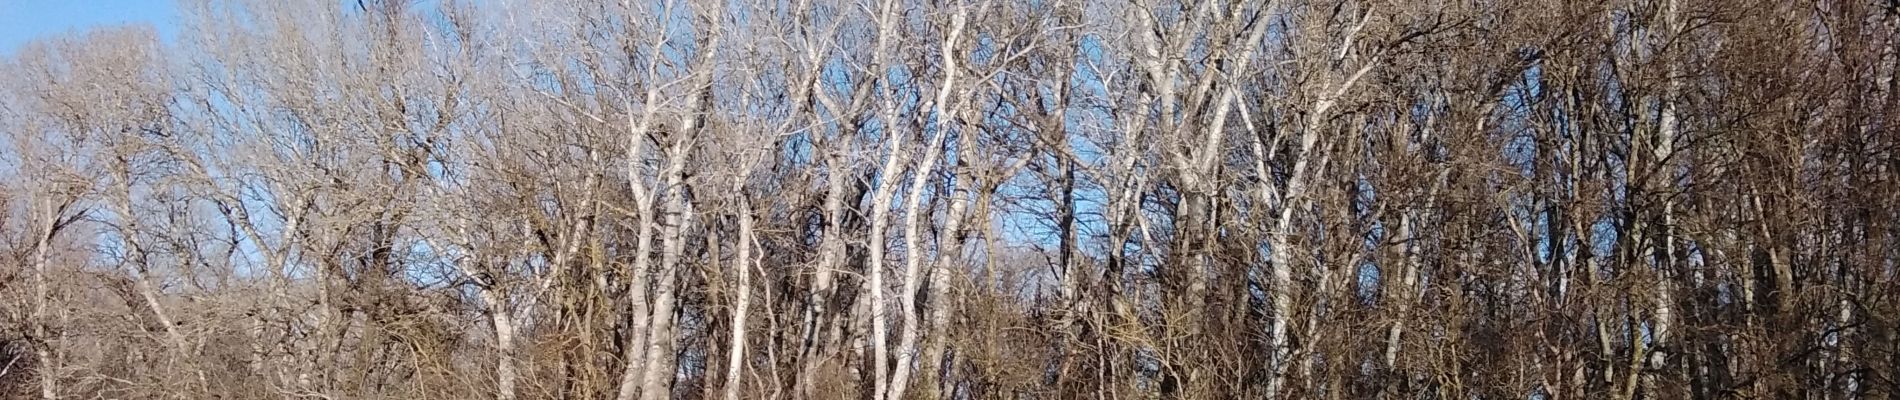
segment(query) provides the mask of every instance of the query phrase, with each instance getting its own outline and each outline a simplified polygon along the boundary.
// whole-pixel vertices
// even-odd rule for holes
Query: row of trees
[[[554,399],[1401,398],[1467,399],[1690,398],[1856,399],[1900,396],[1900,235],[1900,153],[1899,7],[1869,0],[1390,1],[1386,0],[953,0],[331,1],[186,0],[176,40],[161,41],[149,26],[104,29],[31,43],[0,66],[0,238],[0,398]]]

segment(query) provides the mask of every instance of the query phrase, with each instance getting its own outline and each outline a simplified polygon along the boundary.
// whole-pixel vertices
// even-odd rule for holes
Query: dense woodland
[[[115,26],[43,39],[0,59],[0,399],[1451,399],[1900,399],[1900,53],[1900,5],[1890,0],[363,0],[335,1],[185,0],[177,27]]]

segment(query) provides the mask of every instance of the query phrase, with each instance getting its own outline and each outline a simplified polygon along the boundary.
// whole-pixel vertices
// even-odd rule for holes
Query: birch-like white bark
[[[703,18],[699,23],[709,25],[703,32],[703,38],[697,45],[699,51],[687,79],[690,85],[685,97],[687,103],[667,154],[669,162],[664,173],[666,181],[663,191],[667,193],[662,237],[661,276],[654,293],[655,305],[652,311],[649,338],[641,396],[644,400],[663,400],[671,398],[671,385],[675,369],[672,351],[675,331],[673,322],[677,297],[676,288],[679,274],[683,272],[685,234],[692,206],[687,197],[685,177],[685,168],[699,134],[700,115],[710,94],[715,59],[721,44],[724,3],[704,4],[697,14]]]
[[[919,207],[936,164],[941,155],[944,142],[951,131],[952,118],[947,105],[957,84],[957,74],[961,69],[957,62],[956,45],[966,24],[968,8],[958,3],[940,50],[943,78],[933,104],[932,114],[937,120],[937,131],[924,149],[924,159],[916,168],[906,200],[905,240],[906,264],[900,301],[902,317],[902,329],[896,356],[896,366],[889,388],[889,400],[901,400],[907,390],[912,373],[917,369],[914,363],[917,353],[919,314],[917,306],[922,282],[922,268],[926,254],[923,248],[922,235],[923,216],[928,212]]]
[[[737,275],[736,291],[732,315],[732,326],[728,356],[728,366],[725,380],[724,399],[729,400],[738,400],[742,388],[741,376],[746,357],[746,347],[747,319],[751,297],[750,271],[754,265],[754,260],[751,254],[754,239],[754,223],[750,200],[741,193],[738,206],[739,231],[737,240],[736,261],[732,267]],[[738,179],[743,183],[747,174],[742,173]]]
[[[1267,397],[1277,396],[1284,385],[1285,372],[1290,365],[1292,352],[1287,335],[1294,297],[1291,266],[1298,261],[1296,255],[1301,251],[1292,245],[1293,216],[1304,196],[1313,160],[1325,156],[1315,152],[1323,125],[1337,101],[1378,64],[1379,59],[1374,57],[1316,100],[1303,127],[1299,142],[1300,151],[1281,198],[1277,223],[1269,234],[1272,268],[1270,277],[1274,288],[1271,299],[1273,314],[1269,323],[1269,348],[1272,352],[1273,364],[1265,390]],[[1364,18],[1372,18],[1369,11]]]
[[[1653,348],[1645,361],[1645,369],[1651,371],[1665,371],[1668,357],[1665,349],[1670,341],[1674,321],[1672,280],[1670,274],[1675,268],[1676,257],[1672,227],[1675,209],[1673,195],[1663,199],[1662,216],[1665,223],[1659,236],[1664,250],[1659,259],[1654,255],[1657,245],[1644,246],[1644,252],[1651,253],[1642,258],[1642,262],[1653,263],[1656,270],[1649,346]],[[1676,98],[1680,90],[1677,65],[1673,60],[1664,58],[1666,82],[1658,118],[1657,143],[1652,151],[1654,159],[1663,165],[1661,176],[1665,178],[1664,187],[1675,186],[1675,143],[1680,130]],[[1663,29],[1668,36],[1659,40],[1664,41],[1673,40],[1683,32],[1678,16],[1680,3],[1676,0],[1667,0],[1662,11]],[[1660,389],[1657,372],[1644,373],[1644,391],[1654,397]]]
[[[883,320],[886,316],[883,275],[884,262],[886,258],[885,236],[891,204],[906,157],[906,133],[899,132],[895,89],[888,77],[892,63],[891,49],[897,39],[897,17],[895,0],[882,0],[877,17],[878,29],[873,52],[872,73],[877,75],[881,85],[879,120],[882,128],[880,133],[888,143],[886,160],[878,176],[879,181],[870,205],[872,209],[867,245],[869,262],[864,290],[868,301],[869,314],[865,317],[869,324],[870,335],[867,339],[871,347],[874,385],[874,399],[886,399],[889,391],[888,375],[889,371],[887,327]]]
[[[125,260],[131,268],[132,282],[165,336],[168,344],[176,357],[186,357],[189,352],[187,341],[179,331],[160,300],[160,296],[151,279],[147,249],[138,231],[140,226],[137,216],[133,211],[130,184],[131,175],[130,166],[124,164],[125,160],[120,157],[120,164],[112,166],[115,177],[111,207],[119,221],[116,226],[125,245],[126,255]]]
[[[518,372],[514,360],[517,356],[516,333],[514,314],[510,311],[505,296],[491,287],[485,287],[479,290],[478,294],[489,309],[490,322],[496,338],[496,366],[497,392],[495,397],[499,400],[516,400]]]
[[[651,298],[647,295],[651,281],[651,257],[655,218],[654,204],[666,188],[649,188],[644,165],[647,161],[646,146],[652,125],[658,110],[660,92],[659,67],[661,57],[649,57],[645,68],[647,85],[641,103],[643,108],[636,119],[631,98],[626,102],[627,148],[626,178],[633,195],[638,222],[634,258],[626,295],[630,302],[629,338],[623,348],[622,363],[624,364],[616,395],[616,400],[634,400],[639,396],[647,363],[649,343],[652,339]],[[667,34],[658,34],[647,44],[647,48],[657,51],[667,41]],[[620,11],[631,13],[636,7],[628,0],[620,0]],[[668,0],[662,8],[662,15],[670,14],[676,2]]]
[[[34,232],[34,245],[32,249],[32,267],[34,272],[32,282],[34,293],[34,308],[31,313],[32,333],[37,340],[34,344],[34,350],[37,360],[39,395],[42,400],[55,400],[58,396],[58,374],[54,373],[60,366],[53,356],[52,345],[47,341],[49,317],[46,313],[51,302],[48,260],[48,248],[58,231],[58,208],[52,206],[51,198],[43,198],[38,202],[37,219],[41,224]]]
[[[648,340],[639,397],[646,400],[671,398],[670,386],[675,371],[672,351],[676,333],[673,325],[677,296],[676,290],[681,269],[685,242],[684,233],[690,206],[684,197],[684,159],[687,146],[681,138],[672,147],[672,160],[664,173],[666,177],[665,186],[670,193],[666,197],[664,221],[660,231],[662,244],[659,275],[653,293],[653,307],[649,316]]]

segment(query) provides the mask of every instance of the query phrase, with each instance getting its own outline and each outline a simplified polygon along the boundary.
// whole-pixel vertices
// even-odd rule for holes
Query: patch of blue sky
[[[153,26],[162,40],[169,42],[177,36],[178,17],[177,6],[172,0],[0,0],[0,56],[10,56],[25,44],[35,40],[107,26],[130,24],[145,24]]]

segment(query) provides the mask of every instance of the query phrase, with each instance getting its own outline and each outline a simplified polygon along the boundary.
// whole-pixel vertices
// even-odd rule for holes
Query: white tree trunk
[[[916,168],[906,200],[905,241],[906,265],[901,296],[902,330],[896,356],[897,360],[889,390],[889,400],[901,400],[907,391],[912,373],[917,369],[913,361],[918,356],[919,324],[918,303],[922,281],[922,268],[926,255],[922,240],[923,216],[929,212],[921,208],[920,204],[937,162],[942,154],[942,147],[951,130],[953,118],[947,105],[953,91],[957,87],[956,80],[960,67],[956,60],[960,58],[955,49],[967,20],[967,8],[959,4],[953,14],[950,28],[945,34],[941,50],[943,78],[933,104],[933,114],[937,119],[937,131],[924,149],[924,159]]]
[[[647,343],[649,339],[650,305],[647,292],[650,284],[652,243],[654,234],[653,201],[653,192],[647,189],[643,183],[643,179],[632,164],[639,161],[629,161],[628,178],[634,194],[638,217],[636,242],[626,295],[629,299],[631,318],[627,341],[624,345],[622,357],[623,368],[616,396],[616,400],[634,400],[638,394],[640,378],[644,370]],[[644,139],[636,137],[632,141],[630,158],[637,159],[642,153]]]
[[[513,400],[517,398],[517,372],[515,359],[517,355],[517,334],[513,315],[509,310],[508,300],[494,289],[486,286],[479,290],[479,295],[489,309],[489,316],[496,338],[496,375],[497,389],[496,399],[501,400]]]
[[[651,339],[651,306],[648,292],[651,281],[651,257],[655,218],[654,203],[666,187],[654,188],[648,186],[649,180],[644,165],[647,161],[646,144],[652,123],[658,110],[660,85],[649,85],[643,96],[643,109],[636,120],[631,99],[625,104],[627,133],[626,178],[634,199],[638,230],[627,292],[630,304],[629,336],[623,348],[622,361],[623,365],[615,400],[635,400],[639,394],[646,364],[648,343]],[[660,57],[650,57],[646,69],[646,82],[657,82]],[[655,37],[647,48],[658,49],[667,38],[664,34]],[[621,0],[621,9],[631,10],[632,6],[628,0]]]
[[[815,389],[812,385],[819,367],[820,354],[829,350],[824,342],[832,311],[828,306],[832,296],[837,271],[842,269],[845,247],[841,223],[844,216],[844,200],[849,167],[847,162],[838,160],[840,154],[829,163],[827,181],[828,188],[824,203],[825,227],[821,237],[819,262],[814,271],[801,324],[802,334],[799,357],[801,364],[795,378],[797,393],[802,398],[809,398]]]
[[[34,246],[32,250],[32,258],[34,297],[34,308],[31,321],[33,334],[37,341],[33,344],[37,361],[36,370],[38,378],[40,398],[44,400],[57,400],[57,371],[59,364],[53,356],[52,343],[48,339],[47,310],[51,303],[48,274],[48,248],[57,232],[58,209],[51,205],[51,200],[41,199],[37,218],[42,226],[34,232]]]
[[[899,131],[897,93],[881,93],[879,122],[883,123],[880,134],[889,144],[885,163],[878,174],[879,181],[870,206],[872,210],[868,240],[868,253],[867,279],[864,287],[870,311],[865,320],[869,325],[869,342],[872,352],[874,399],[887,399],[889,384],[887,376],[889,371],[888,345],[883,275],[884,262],[887,257],[885,245],[891,203],[906,161],[906,141],[908,134]],[[878,31],[873,52],[872,71],[889,86],[886,69],[892,66],[891,48],[896,45],[898,16],[895,0],[882,0],[877,17]],[[884,91],[896,90],[885,86]]]
[[[1665,226],[1660,227],[1663,250],[1660,258],[1654,257],[1655,245],[1643,246],[1646,252],[1653,253],[1642,258],[1642,262],[1653,263],[1655,270],[1655,292],[1651,325],[1651,349],[1645,370],[1665,371],[1668,355],[1664,349],[1670,341],[1674,319],[1672,278],[1670,274],[1675,270],[1676,254],[1673,233],[1675,206],[1673,197],[1663,200],[1662,216]],[[1679,132],[1676,97],[1680,91],[1676,65],[1672,60],[1664,59],[1665,70],[1669,77],[1664,92],[1658,122],[1658,142],[1653,151],[1655,159],[1663,165],[1660,175],[1664,177],[1664,187],[1672,188],[1676,185],[1675,144]],[[1679,4],[1676,0],[1668,0],[1662,13],[1664,32],[1670,36],[1663,40],[1673,40],[1682,30],[1677,16]],[[1644,378],[1645,392],[1654,397],[1660,388],[1655,373],[1647,373]]]
[[[640,398],[648,400],[670,399],[670,387],[675,371],[673,351],[675,329],[673,322],[677,300],[676,287],[682,264],[685,241],[684,234],[691,206],[685,198],[684,181],[684,165],[689,145],[685,138],[676,141],[669,152],[672,158],[665,172],[666,178],[665,186],[666,196],[665,214],[661,232],[662,242],[660,271],[654,293],[654,304],[649,317],[652,322],[647,328],[648,341],[645,352],[645,365],[641,381]]]
[[[1402,246],[1402,264],[1398,285],[1388,287],[1392,288],[1388,298],[1396,309],[1397,317],[1387,332],[1385,353],[1382,360],[1385,368],[1389,370],[1397,369],[1397,355],[1400,350],[1402,337],[1405,331],[1417,278],[1419,264],[1418,247],[1419,238],[1414,227],[1417,212],[1408,210],[1402,217],[1398,234],[1405,242]]]
[[[1267,397],[1277,396],[1284,384],[1284,375],[1291,362],[1292,349],[1288,347],[1287,333],[1294,297],[1291,270],[1299,251],[1292,243],[1293,216],[1303,200],[1313,159],[1318,158],[1321,164],[1325,164],[1325,155],[1316,151],[1320,133],[1332,107],[1347,92],[1366,74],[1377,65],[1378,58],[1366,62],[1359,70],[1347,77],[1328,93],[1323,93],[1315,103],[1302,130],[1299,143],[1300,149],[1287,185],[1280,197],[1278,219],[1273,232],[1269,234],[1272,261],[1271,280],[1274,287],[1271,302],[1273,313],[1269,326],[1269,348],[1272,352],[1273,364],[1266,387]]]
[[[754,224],[750,201],[741,194],[739,205],[739,224],[737,262],[734,266],[737,275],[736,296],[732,313],[732,325],[730,349],[728,353],[728,369],[726,374],[724,396],[725,400],[738,400],[741,389],[741,377],[746,355],[746,328],[751,294],[750,271],[754,264],[751,252],[754,239]]]
[[[868,339],[872,350],[875,399],[886,399],[889,383],[886,376],[889,371],[887,329],[884,321],[886,317],[883,274],[884,262],[887,250],[885,245],[888,215],[894,195],[897,176],[902,173],[904,134],[885,133],[891,137],[890,153],[880,175],[882,179],[871,203],[872,210],[871,225],[868,237],[868,254],[867,279],[864,289],[868,298],[870,335]]]

